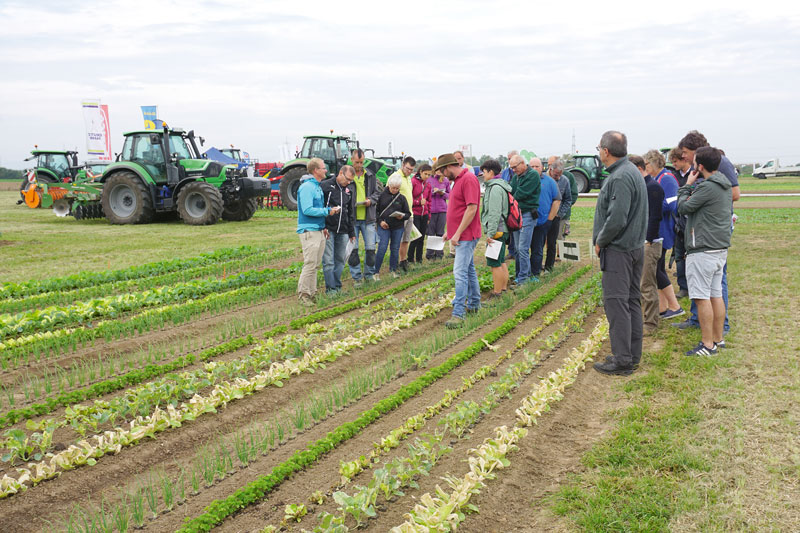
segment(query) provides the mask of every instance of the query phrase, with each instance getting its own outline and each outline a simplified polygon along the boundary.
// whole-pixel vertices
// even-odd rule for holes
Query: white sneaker
[[[380,277],[378,273],[374,274],[372,279],[377,282],[380,281]]]

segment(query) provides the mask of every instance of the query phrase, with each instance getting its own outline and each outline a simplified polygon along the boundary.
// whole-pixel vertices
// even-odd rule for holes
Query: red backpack
[[[504,218],[509,231],[519,231],[522,227],[522,213],[517,201],[511,193],[512,192],[507,192],[508,202],[508,213]]]

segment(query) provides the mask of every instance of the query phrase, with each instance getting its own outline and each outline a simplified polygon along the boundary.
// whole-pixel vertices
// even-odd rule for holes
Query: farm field
[[[403,277],[355,288],[347,281],[342,295],[303,309],[294,298],[300,253],[293,213],[261,211],[250,222],[191,228],[178,222],[116,227],[102,222],[55,218],[50,212],[13,206],[14,192],[0,192],[0,355],[1,513],[4,530],[15,531],[391,531],[415,531],[421,524],[435,531],[646,530],[789,530],[800,521],[800,451],[796,439],[800,398],[800,344],[796,332],[800,278],[794,246],[800,226],[800,208],[736,208],[739,217],[730,258],[732,347],[713,360],[691,361],[681,355],[699,336],[664,326],[647,342],[641,370],[627,379],[610,379],[590,370],[591,358],[603,358],[609,350],[595,263],[563,263],[538,282],[469,317],[464,330],[445,330],[452,296],[451,262],[424,264]],[[593,208],[575,208],[571,234],[584,248],[589,239]],[[477,262],[484,292],[492,282],[482,258]]]

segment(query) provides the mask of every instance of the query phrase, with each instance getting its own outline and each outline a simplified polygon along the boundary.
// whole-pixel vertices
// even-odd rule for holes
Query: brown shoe
[[[307,307],[314,306],[315,304],[314,298],[310,295],[303,293],[302,292],[299,296],[299,300],[300,304]]]

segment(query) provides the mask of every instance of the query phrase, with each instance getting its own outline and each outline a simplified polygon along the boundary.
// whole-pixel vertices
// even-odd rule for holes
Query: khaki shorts
[[[404,231],[401,242],[405,243],[410,242],[410,238],[413,226],[413,220],[414,216],[413,214],[404,222]]]

